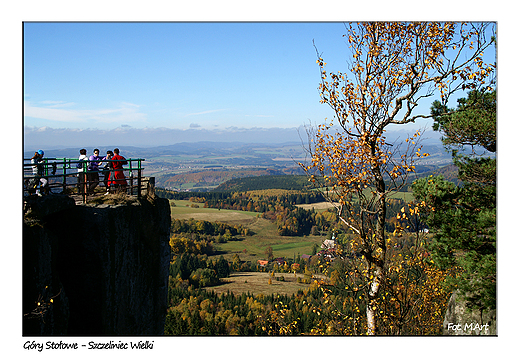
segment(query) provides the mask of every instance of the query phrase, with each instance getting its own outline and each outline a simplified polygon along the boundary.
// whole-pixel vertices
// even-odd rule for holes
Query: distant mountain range
[[[128,126],[122,126],[110,130],[37,127],[24,127],[23,140],[24,151],[35,151],[39,149],[48,150],[76,148],[76,152],[85,147],[90,152],[93,148],[108,149],[125,147],[152,148],[177,146],[186,147],[199,143],[214,143],[210,145],[223,147],[223,143],[234,145],[251,143],[278,144],[290,142],[300,143],[308,141],[306,127],[302,126],[291,128],[238,128],[234,127],[210,130],[201,128],[193,129],[149,128],[135,128]],[[389,142],[397,140],[403,140],[416,130],[406,127],[399,130],[389,130],[385,134]],[[439,133],[428,130],[424,136],[424,144],[439,144]]]
[[[124,126],[109,130],[89,129],[48,128],[24,127],[24,146],[26,151],[44,149],[84,148],[105,147],[139,147],[144,148],[149,147],[168,146],[178,144],[207,142],[222,143],[231,143],[239,141],[243,143],[269,143],[300,142],[300,133],[305,137],[305,131],[304,127],[296,128],[237,128],[233,127],[222,129],[209,130],[200,128],[196,129],[144,128],[139,129],[128,126]]]
[[[99,146],[94,148],[100,149],[100,155],[105,154],[107,150],[112,150],[117,147],[120,149],[122,155],[126,157],[143,158],[165,155],[192,154],[190,155],[202,154],[206,154],[210,151],[217,151],[218,153],[234,151],[238,148],[246,147],[252,145],[238,142],[208,142],[183,142],[165,146],[147,147],[141,147],[124,145],[120,146]],[[46,157],[53,157],[60,158],[64,157],[71,158],[79,157],[79,150],[83,148],[87,149],[88,155],[91,155],[94,147],[84,146],[80,148],[53,148],[49,149],[43,148]],[[32,156],[35,153],[31,151],[24,151],[24,157]],[[41,148],[39,146],[36,150]]]
[[[297,162],[308,162],[308,154],[301,140],[276,143],[262,142],[252,142],[237,141],[245,139],[239,136],[233,141],[212,141],[184,142],[148,147],[125,145],[118,146],[122,155],[128,159],[144,158],[144,176],[155,176],[157,186],[176,190],[210,190],[232,179],[262,176],[283,176],[304,174]],[[451,154],[446,151],[438,138],[424,139],[422,153],[427,152],[431,155],[417,163],[416,167],[418,172],[429,171],[451,163]],[[95,147],[80,147],[54,148],[38,147],[34,149],[44,149],[46,158],[78,158],[80,148],[86,148],[89,156]],[[387,142],[401,143],[407,137],[407,133],[390,132],[387,136]],[[107,149],[113,150],[115,146],[97,146],[103,156]],[[24,158],[31,158],[35,151],[24,151]],[[289,177],[278,180],[286,181]],[[260,184],[248,183],[255,186]]]
[[[197,130],[188,130],[183,133],[182,141],[176,142],[170,137],[170,144],[163,144],[160,135],[156,140],[152,140],[146,143],[154,143],[158,145],[143,145],[136,141],[128,145],[128,140],[118,141],[116,137],[108,142],[113,144],[96,144],[92,142],[106,142],[106,140],[97,140],[97,136],[89,136],[87,140],[81,140],[73,133],[61,133],[60,139],[57,138],[59,131],[54,129],[39,132],[38,141],[33,141],[34,130],[25,131],[24,149],[24,157],[31,157],[35,151],[41,149],[45,151],[47,157],[63,157],[74,158],[79,156],[79,150],[85,148],[89,154],[96,148],[100,149],[102,154],[117,147],[131,157],[142,157],[162,155],[189,154],[207,154],[209,150],[220,153],[225,152],[232,152],[237,150],[258,147],[271,147],[296,146],[303,147],[306,143],[307,138],[303,137],[299,138],[298,129],[303,136],[302,128],[282,129],[271,128],[257,131],[229,132],[224,139],[212,132],[211,138],[207,140],[199,140],[198,134],[211,131]],[[437,147],[441,145],[439,133],[428,131],[422,140],[422,145]],[[409,133],[405,132],[390,132],[386,135],[388,143],[403,141]],[[41,134],[43,133],[49,134],[48,137]],[[90,133],[82,131],[84,135]],[[244,132],[250,135],[243,136]],[[249,138],[251,134],[255,138]]]

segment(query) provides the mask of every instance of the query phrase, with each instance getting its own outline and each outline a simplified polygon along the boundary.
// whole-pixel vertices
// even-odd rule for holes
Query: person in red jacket
[[[127,183],[123,171],[123,165],[129,164],[128,163],[125,158],[119,154],[119,150],[117,147],[113,150],[114,154],[112,158],[111,157],[112,163],[112,170],[109,177],[108,184],[110,188],[117,188],[126,187]]]

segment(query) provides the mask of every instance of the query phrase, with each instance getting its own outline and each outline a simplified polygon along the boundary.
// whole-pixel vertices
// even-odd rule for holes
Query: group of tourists
[[[108,150],[105,157],[99,156],[99,149],[95,148],[91,156],[88,158],[86,149],[81,149],[80,152],[78,167],[78,189],[80,194],[85,194],[85,189],[87,190],[86,194],[92,194],[100,182],[99,173],[103,174],[103,182],[106,189],[105,195],[109,194],[111,188],[124,188],[127,184],[123,171],[123,165],[129,164],[116,147],[113,151]],[[80,161],[87,161],[86,165]]]
[[[87,156],[87,149],[81,149],[77,164],[78,174],[78,181],[77,186],[79,194],[93,194],[95,189],[100,184],[100,172],[103,177],[103,182],[106,189],[105,195],[108,195],[111,191],[125,188],[127,184],[125,176],[123,172],[123,165],[128,164],[127,160],[121,155],[118,148],[106,151],[106,156],[103,157],[99,155],[100,151],[96,148],[91,156]],[[31,159],[32,171],[33,177],[29,182],[28,186],[33,189],[38,196],[49,193],[49,182],[45,177],[44,150],[38,150]],[[55,169],[52,170],[54,175]]]

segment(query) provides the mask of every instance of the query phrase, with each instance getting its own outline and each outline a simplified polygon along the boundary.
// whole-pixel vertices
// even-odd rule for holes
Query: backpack
[[[82,158],[81,162],[80,162],[76,164],[76,168],[81,169],[83,168],[83,163],[81,163],[85,160],[83,159]]]

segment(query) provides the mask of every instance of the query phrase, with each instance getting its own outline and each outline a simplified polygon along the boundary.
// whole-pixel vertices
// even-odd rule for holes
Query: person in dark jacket
[[[105,195],[109,194],[109,180],[110,172],[112,169],[112,162],[111,162],[107,160],[111,160],[114,154],[111,150],[106,151],[106,156],[101,161],[105,161],[102,168],[103,180],[106,191]]]
[[[43,163],[44,151],[42,150],[38,150],[31,159],[32,169],[34,177],[29,184],[34,188],[36,188],[36,195],[42,196],[41,191],[39,190],[43,189],[44,193],[48,193],[48,180],[44,176],[45,172],[45,168]]]

